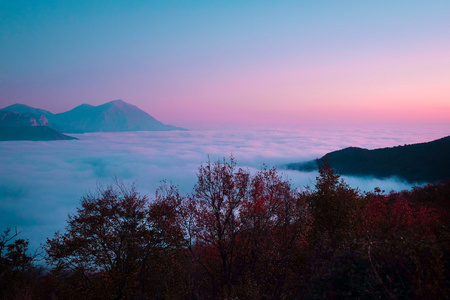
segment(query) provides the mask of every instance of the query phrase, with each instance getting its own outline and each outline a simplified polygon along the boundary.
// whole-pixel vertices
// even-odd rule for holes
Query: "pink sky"
[[[303,126],[307,124],[349,124],[450,123],[450,22],[450,2],[445,0],[429,2],[416,1],[334,2],[286,1],[282,3],[259,1],[198,2],[182,1],[131,3],[120,1],[67,1],[61,2],[24,0],[20,5],[14,2],[0,4],[5,17],[0,20],[2,43],[0,50],[0,107],[20,103],[49,110],[55,113],[66,111],[84,103],[99,105],[112,100],[121,99],[139,107],[162,122],[191,129],[229,126]]]
[[[228,124],[259,125],[263,122],[282,125],[303,125],[309,123],[375,123],[379,122],[400,123],[404,122],[450,123],[450,47],[436,52],[407,54],[403,56],[391,56],[343,61],[309,62],[300,62],[287,58],[262,65],[250,66],[241,72],[219,73],[213,74],[200,83],[190,82],[188,78],[184,89],[172,91],[168,102],[162,101],[155,105],[151,102],[142,106],[148,111],[153,111],[162,117],[188,125],[199,123],[222,125]]]

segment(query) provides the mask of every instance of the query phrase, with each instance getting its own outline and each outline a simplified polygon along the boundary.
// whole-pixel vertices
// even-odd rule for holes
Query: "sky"
[[[118,99],[134,104],[164,123],[189,128],[213,128],[230,125],[243,126],[303,126],[307,124],[414,124],[450,123],[450,0],[422,1],[408,0],[354,1],[223,1],[53,0],[0,1],[0,107],[21,103],[59,113],[84,103],[95,105]]]

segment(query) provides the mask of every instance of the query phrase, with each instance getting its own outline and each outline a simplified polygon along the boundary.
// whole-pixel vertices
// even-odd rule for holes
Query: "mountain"
[[[30,126],[26,127],[24,126],[22,127],[4,127],[0,128],[0,141],[18,141],[22,140],[33,141],[39,141],[62,140],[72,140],[76,139],[76,138],[60,133],[53,129],[46,126]]]
[[[37,115],[43,115],[47,117],[52,115],[54,114],[50,112],[42,109],[34,108],[33,107],[22,104],[14,104],[1,109],[3,111],[7,111],[16,112],[22,114],[31,113]]]
[[[374,176],[380,178],[384,178],[392,176],[398,176],[410,182],[437,182],[441,180],[450,178],[450,136],[448,136],[431,142],[370,150],[356,147],[351,147],[329,153],[316,161],[311,161],[300,163],[292,163],[285,166],[289,169],[304,171],[311,171],[316,169],[321,165],[326,162],[335,170],[339,173],[344,175],[365,176]]]
[[[151,116],[137,107],[120,100],[116,100],[98,106],[94,106],[87,104],[80,105],[69,111],[57,114],[53,114],[47,111],[30,107],[22,104],[15,104],[2,109],[21,113],[28,112],[44,115],[48,120],[48,126],[58,131],[68,133],[103,132],[145,131],[186,130],[182,128],[164,124]]]
[[[182,128],[163,124],[148,114],[137,107],[120,100],[115,100],[102,105],[96,106],[85,104],[79,106],[69,111],[54,115],[50,119],[51,122],[61,127],[61,131],[66,132],[113,132],[136,131],[156,131],[179,130],[185,130]]]
[[[6,141],[29,140],[33,141],[44,140],[46,141],[51,140],[66,140],[75,139],[75,138],[62,134],[51,128],[45,126],[48,122],[47,118],[43,115],[39,115],[28,112],[22,114],[17,112],[5,111],[0,111],[0,141]]]
[[[20,113],[12,111],[0,111],[0,127],[28,126],[44,126],[48,124],[48,119],[44,115],[40,115],[29,112],[25,113]]]

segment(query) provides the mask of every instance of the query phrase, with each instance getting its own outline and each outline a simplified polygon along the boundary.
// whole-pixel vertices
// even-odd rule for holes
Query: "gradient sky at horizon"
[[[0,2],[0,107],[20,103],[49,110],[56,113],[68,110],[83,103],[98,105],[118,98],[136,105],[164,123],[191,128],[232,125],[273,126],[315,124],[450,123],[450,1],[213,1],[146,1],[16,0]]]

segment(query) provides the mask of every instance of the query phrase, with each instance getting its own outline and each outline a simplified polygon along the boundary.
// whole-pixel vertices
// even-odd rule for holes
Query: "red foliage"
[[[449,182],[386,195],[378,189],[364,195],[348,186],[333,170],[325,165],[320,171],[314,190],[298,191],[275,169],[265,168],[254,174],[237,167],[232,158],[200,165],[197,175],[197,182],[191,195],[180,195],[176,186],[164,184],[158,189],[154,201],[150,202],[133,190],[108,188],[96,196],[89,195],[83,198],[77,213],[69,218],[67,232],[49,240],[46,247],[49,261],[55,265],[53,272],[42,278],[42,297],[116,299],[146,298],[151,299],[238,299],[365,298],[438,298],[449,294],[448,279],[448,254],[450,250],[449,211]],[[20,262],[20,256],[11,255],[7,257]]]

